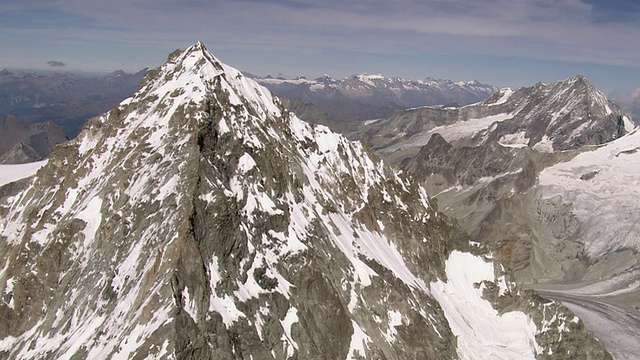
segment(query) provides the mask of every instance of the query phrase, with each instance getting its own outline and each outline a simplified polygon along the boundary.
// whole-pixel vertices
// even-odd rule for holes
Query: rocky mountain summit
[[[33,162],[41,160],[46,158],[52,150],[54,145],[64,142],[68,140],[63,130],[58,126],[50,122],[31,124],[27,124],[11,115],[0,119],[0,164],[13,164]]]
[[[528,147],[544,152],[574,149],[587,145],[596,145],[606,143],[623,135],[633,129],[633,122],[581,75],[567,79],[549,84],[540,84],[515,90],[505,88],[480,103],[459,108],[451,107],[425,107],[407,110],[378,121],[369,122],[357,132],[357,137],[366,139],[377,150],[399,162],[416,154],[422,146],[426,146],[432,135],[438,133],[447,141],[459,147],[466,146],[474,147],[496,142],[508,147]]]
[[[419,80],[410,80],[397,77],[392,78],[381,75],[360,74],[338,79],[325,75],[316,79],[307,79],[301,76],[294,79],[276,78],[253,78],[279,97],[288,101],[295,111],[302,119],[322,124],[343,132],[350,128],[355,121],[375,119],[387,116],[398,110],[427,105],[465,105],[482,101],[498,90],[496,87],[474,81],[462,82],[430,78]],[[317,107],[312,113],[310,107]]]
[[[611,357],[568,309],[515,286],[485,247],[473,245],[454,220],[440,213],[425,189],[390,167],[364,147],[320,126],[307,124],[288,111],[267,90],[215,58],[200,42],[187,49],[171,54],[166,64],[148,73],[136,94],[105,114],[90,121],[77,138],[57,147],[36,176],[0,186],[0,354],[7,359],[113,358],[148,359],[475,359],[482,357],[497,359],[606,359]]]
[[[581,75],[564,80],[516,90],[504,89],[481,103],[461,108],[426,108],[410,110],[365,126],[363,132],[353,136],[367,139],[384,158],[398,164],[428,189],[437,199],[441,210],[459,220],[472,239],[493,248],[519,283],[553,292],[551,296],[589,304],[589,311],[580,314],[592,317],[591,323],[607,340],[619,358],[624,359],[640,350],[631,340],[640,334],[640,320],[637,315],[638,272],[639,254],[636,205],[637,201],[634,158],[640,143],[631,120]]]
[[[523,235],[516,236],[512,233],[531,234],[531,224],[524,225],[524,229],[514,225],[529,217],[511,208],[516,197],[525,202],[520,207],[527,207],[532,201],[518,196],[535,187],[540,170],[552,165],[569,160],[579,153],[622,137],[634,129],[631,120],[582,76],[578,76],[546,85],[541,84],[516,90],[504,89],[480,103],[461,108],[424,108],[411,110],[368,125],[356,137],[364,138],[388,160],[399,164],[427,187],[430,193],[436,194],[441,204],[450,214],[459,219],[474,241],[502,243],[508,239],[522,239]],[[516,270],[528,265],[530,258],[531,242],[527,240],[524,249],[517,245],[515,252],[509,245],[509,261],[513,261]],[[538,281],[549,277],[538,273],[527,278]],[[549,264],[545,263],[540,270],[549,273]],[[509,224],[508,230],[499,224]]]

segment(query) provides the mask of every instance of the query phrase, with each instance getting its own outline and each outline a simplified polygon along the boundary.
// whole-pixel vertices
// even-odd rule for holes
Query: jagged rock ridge
[[[448,218],[438,213],[423,188],[401,176],[361,146],[318,126],[308,125],[283,109],[267,90],[220,62],[199,43],[182,52],[175,52],[164,66],[149,73],[138,92],[108,113],[89,122],[78,138],[58,147],[35,177],[0,187],[0,282],[3,286],[0,329],[0,354],[7,358],[175,358],[179,359],[296,358],[337,359],[346,358],[474,358],[479,348],[497,358],[566,358],[570,353],[589,358],[608,358],[603,348],[566,309],[519,290],[502,275],[500,267],[482,258],[482,248],[470,254],[466,235]],[[508,327],[508,336],[487,329]]]
[[[574,77],[549,84],[540,83],[531,87],[514,90],[506,88],[501,90],[482,102],[460,108],[436,107],[426,107],[408,110],[381,120],[367,124],[351,137],[365,138],[389,160],[400,162],[416,155],[420,148],[426,145],[433,134],[437,133],[458,147],[474,147],[494,142],[510,147],[527,147],[546,152],[574,149],[587,145],[595,145],[605,143],[628,133],[633,127],[632,121],[582,76]]]

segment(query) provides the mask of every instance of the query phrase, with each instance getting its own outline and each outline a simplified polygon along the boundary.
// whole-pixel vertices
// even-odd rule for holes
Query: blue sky
[[[110,71],[121,69],[133,71],[162,64],[173,49],[186,47],[200,39],[222,61],[239,69],[261,75],[274,74],[317,76],[327,73],[335,77],[364,72],[411,78],[438,77],[457,81],[474,79],[499,86],[529,86],[539,81],[548,82],[583,73],[604,92],[625,91],[640,87],[640,2],[633,0],[592,1],[588,0],[356,0],[349,1],[275,0],[183,0],[21,0],[0,3],[0,67],[45,69],[52,60],[66,63],[65,70]]]

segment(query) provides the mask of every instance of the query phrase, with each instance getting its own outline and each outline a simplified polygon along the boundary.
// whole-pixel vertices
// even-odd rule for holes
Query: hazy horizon
[[[29,0],[21,2],[0,5],[0,36],[3,46],[0,50],[0,68],[106,73],[121,69],[129,73],[161,65],[172,50],[186,48],[200,39],[222,61],[241,70],[261,76],[285,74],[290,78],[301,74],[313,79],[326,73],[336,78],[363,73],[415,79],[430,77],[462,81],[474,80],[501,87],[530,86],[538,82],[551,82],[582,73],[604,93],[627,92],[640,87],[640,46],[625,40],[640,37],[640,5],[621,0],[610,1],[578,0],[490,0],[481,2],[466,0],[406,0],[391,2],[379,0],[345,2],[300,0],[238,1],[215,1],[190,0],[178,3],[165,0],[113,1],[108,3],[94,0]]]

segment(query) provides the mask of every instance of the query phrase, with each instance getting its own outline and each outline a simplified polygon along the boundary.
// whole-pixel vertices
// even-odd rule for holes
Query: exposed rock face
[[[430,193],[436,194],[442,209],[459,220],[474,241],[496,244],[502,251],[505,260],[512,270],[521,270],[536,262],[533,253],[553,259],[553,266],[546,261],[537,264],[538,270],[525,275],[529,281],[564,277],[568,271],[565,260],[581,258],[583,247],[576,243],[577,230],[571,217],[562,216],[562,226],[549,223],[549,217],[556,219],[555,209],[537,202],[534,189],[539,172],[550,165],[569,160],[589,145],[602,144],[621,137],[633,128],[632,122],[611,103],[582,76],[578,76],[547,85],[541,84],[516,90],[503,89],[481,103],[460,108],[423,108],[410,110],[366,126],[352,137],[365,139],[387,160],[397,163],[426,186]],[[548,226],[567,227],[553,233],[553,246],[549,246],[549,241],[537,241],[546,237]],[[546,214],[547,209],[555,214]],[[571,273],[574,279],[579,274]]]
[[[51,122],[32,124],[27,124],[10,115],[0,120],[0,163],[5,164],[14,164],[32,162],[41,160],[47,157],[55,145],[68,140],[63,130],[59,127]]]
[[[462,82],[429,78],[422,80],[408,80],[400,78],[390,78],[380,75],[361,74],[349,76],[339,80],[326,76],[311,80],[301,77],[291,80],[277,78],[254,78],[258,82],[283,99],[315,105],[327,115],[327,119],[309,116],[305,112],[295,111],[304,120],[314,122],[329,126],[335,131],[348,132],[362,120],[375,119],[385,117],[398,110],[427,105],[444,105],[448,104],[465,105],[482,101],[498,90],[496,87],[480,83],[476,81]]]
[[[439,213],[423,188],[401,176],[362,147],[320,126],[308,125],[287,111],[264,88],[219,61],[199,43],[184,51],[172,54],[166,65],[150,72],[137,93],[106,114],[89,122],[79,137],[56,148],[36,177],[0,187],[0,283],[3,289],[0,308],[0,355],[10,359],[42,358],[311,359],[470,359],[482,356],[473,351],[482,347],[496,359],[524,358],[563,359],[575,356],[587,359],[610,359],[603,347],[567,309],[521,292],[506,278],[500,265],[488,261],[484,248],[470,249],[467,236],[451,219]],[[494,330],[508,325],[508,332]]]
[[[632,164],[640,144],[630,119],[582,77],[578,76],[560,82],[512,91],[505,89],[481,103],[461,108],[427,108],[411,110],[369,125],[353,136],[367,139],[383,157],[398,164],[426,187],[430,194],[435,194],[441,210],[457,219],[473,240],[484,244],[495,250],[509,271],[520,284],[557,291],[569,289],[561,298],[615,306],[602,310],[610,323],[620,323],[615,314],[626,314],[618,318],[630,320],[629,336],[640,333],[640,323],[635,306],[640,305],[633,297],[637,292],[639,253],[636,206],[638,199],[634,177],[637,172]],[[621,346],[625,332],[612,331],[599,320],[594,322],[621,358],[637,353],[640,347]]]
[[[545,152],[574,149],[587,145],[603,144],[628,133],[633,127],[632,121],[582,76],[576,76],[565,80],[546,85],[541,83],[529,88],[522,88],[517,90],[503,89],[480,103],[459,108],[427,107],[404,111],[359,129],[352,137],[365,139],[388,159],[398,162],[415,155],[422,146],[426,145],[433,134],[438,133],[458,147],[467,146],[481,146],[495,141],[510,147],[529,147]]]

